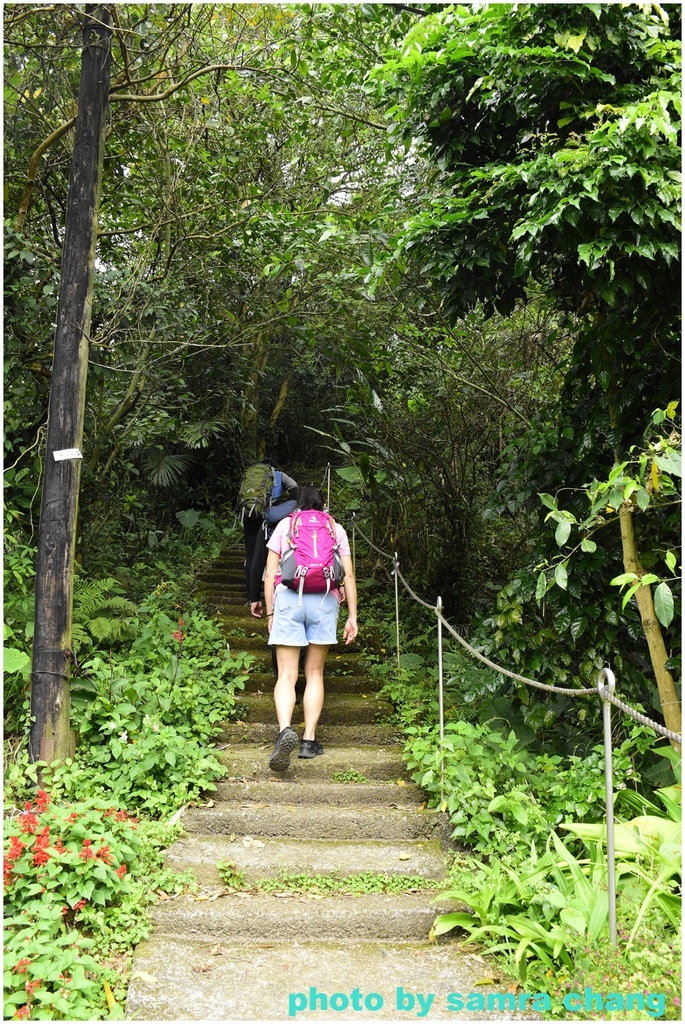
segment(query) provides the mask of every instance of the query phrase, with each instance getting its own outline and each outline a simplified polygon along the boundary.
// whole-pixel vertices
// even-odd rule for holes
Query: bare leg
[[[298,663],[300,651],[300,647],[277,646],[276,651],[278,667],[278,677],[274,690],[274,698],[279,727],[279,732],[290,725],[295,703],[295,687],[298,675]]]
[[[311,740],[315,738],[317,724],[323,707],[324,697],[324,687],[323,672],[329,645],[310,644],[307,649],[305,661],[305,670],[306,686],[303,699],[303,706],[305,725],[303,739]]]

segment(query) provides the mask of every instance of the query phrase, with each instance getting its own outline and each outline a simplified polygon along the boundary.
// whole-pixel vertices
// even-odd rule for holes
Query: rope
[[[682,746],[682,735],[671,731],[665,727],[653,721],[646,716],[640,713],[613,695],[606,692],[606,690],[602,690],[601,696],[607,700],[640,723],[649,727],[659,734]]]
[[[393,570],[413,600],[436,615],[438,619],[458,642],[475,658],[496,672],[528,685],[547,692],[573,696],[597,695],[597,688],[582,688],[574,689],[558,687],[541,683],[500,666],[490,660],[470,645],[443,616],[439,609],[419,597],[412,589],[400,571],[397,559],[377,547],[364,533],[359,526],[353,513],[354,528],[373,550],[393,563]],[[682,745],[682,735],[671,731],[635,710],[605,689],[601,693],[602,697],[639,722],[672,741]]]

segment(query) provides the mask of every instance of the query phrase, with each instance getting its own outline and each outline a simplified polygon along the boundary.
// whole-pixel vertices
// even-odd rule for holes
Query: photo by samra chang
[[[376,1012],[391,1008],[418,1019],[428,1018],[432,1011],[463,1013],[488,1011],[513,1012],[530,1011],[543,1014],[559,1009],[548,993],[508,992],[474,992],[468,993],[450,992],[441,996],[434,993],[413,992],[397,985],[393,996],[385,996],[379,992],[364,993],[357,987],[349,993],[339,992],[328,995],[311,985],[308,992],[290,993],[288,997],[288,1017],[295,1017],[300,1013],[314,1011],[333,1014],[345,1012]],[[635,992],[597,992],[587,986],[582,992],[569,992],[563,998],[561,1005],[571,1018],[585,1019],[590,1014],[624,1013],[639,1012],[657,1020],[666,1012],[667,1002],[665,993]]]

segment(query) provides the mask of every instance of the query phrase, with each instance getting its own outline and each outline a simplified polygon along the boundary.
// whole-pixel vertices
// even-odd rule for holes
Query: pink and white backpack
[[[335,533],[335,522],[327,512],[313,509],[295,512],[291,517],[287,537],[288,548],[282,555],[276,582],[300,593],[326,593],[341,586],[345,574],[339,554]]]

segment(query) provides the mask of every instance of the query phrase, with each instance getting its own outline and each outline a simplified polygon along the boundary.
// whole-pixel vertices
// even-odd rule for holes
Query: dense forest
[[[345,524],[353,514],[375,547],[359,544],[360,634],[406,729],[409,759],[435,800],[440,789],[430,766],[436,731],[435,622],[404,596],[400,666],[396,668],[392,565],[379,552],[393,553],[405,579],[428,604],[442,598],[445,616],[476,651],[517,674],[569,690],[596,687],[599,670],[610,666],[623,702],[680,734],[680,4],[110,4],[4,4],[5,416],[5,734],[9,815],[36,798],[29,755],[34,598],[56,332],[70,247],[68,195],[75,156],[84,22],[111,53],[89,303],[71,620],[66,650],[76,744],[70,759],[40,776],[54,803],[85,799],[93,826],[132,869],[128,902],[121,903],[126,868],[79,917],[78,886],[61,899],[68,913],[36,909],[35,887],[14,887],[10,912],[31,906],[68,968],[67,924],[106,948],[124,919],[134,940],[144,926],[131,916],[168,836],[159,821],[210,783],[217,765],[207,747],[214,723],[231,715],[233,690],[246,666],[227,657],[218,629],[193,596],[195,569],[239,538],[234,504],[245,466],[265,458],[302,482],[330,480],[331,511]],[[447,701],[453,744],[482,741],[483,758],[466,800],[461,772],[448,770],[452,812],[472,808],[460,835],[475,854],[514,865],[561,820],[599,823],[601,794],[601,701],[537,691],[453,648],[448,664]],[[679,746],[615,710],[614,738],[624,814],[663,817],[679,780]],[[146,785],[113,732],[151,710],[144,681],[172,686],[162,730],[167,749]],[[678,872],[661,866],[661,904],[642,907],[658,971],[673,970]],[[86,985],[51,1004],[53,1018],[91,1019],[98,1001]],[[141,817],[138,854],[121,820],[97,818],[102,791]],[[556,796],[540,782],[535,815],[524,803],[520,778],[542,779],[551,768],[568,773]],[[199,678],[187,692],[175,684],[185,637],[181,623],[169,663],[167,640],[180,615],[196,629],[184,652],[184,671]],[[23,981],[9,1014],[42,1016]],[[150,736],[150,767],[163,735]],[[102,923],[111,902],[120,924]]]

